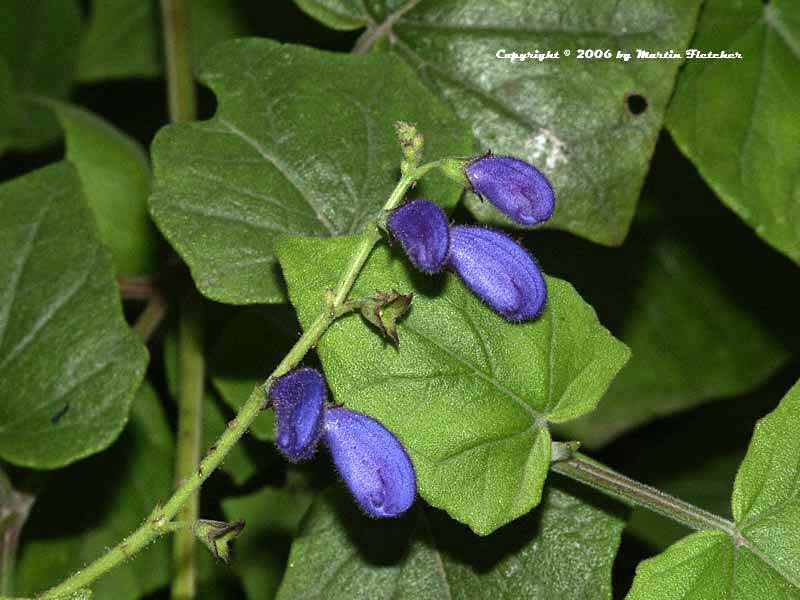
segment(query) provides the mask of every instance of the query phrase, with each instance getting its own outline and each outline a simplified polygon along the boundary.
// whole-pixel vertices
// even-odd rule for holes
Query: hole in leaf
[[[625,107],[628,112],[633,115],[636,116],[640,115],[646,111],[648,107],[648,102],[646,98],[640,94],[629,92],[625,94]]]

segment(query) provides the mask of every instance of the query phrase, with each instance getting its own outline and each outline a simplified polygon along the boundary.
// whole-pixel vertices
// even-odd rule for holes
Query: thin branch
[[[149,299],[152,295],[158,291],[156,283],[156,277],[151,275],[141,276],[135,276],[121,275],[117,277],[117,282],[122,298],[128,300],[144,300]]]
[[[132,326],[133,330],[140,334],[146,343],[158,328],[163,321],[168,311],[169,305],[166,299],[160,291],[155,291],[140,315]]]
[[[657,489],[622,475],[597,462],[577,452],[569,459],[555,462],[551,465],[551,469],[570,478],[590,486],[606,494],[621,500],[627,504],[640,506],[667,517],[697,531],[712,529],[721,531],[740,541],[741,537],[734,523]]]

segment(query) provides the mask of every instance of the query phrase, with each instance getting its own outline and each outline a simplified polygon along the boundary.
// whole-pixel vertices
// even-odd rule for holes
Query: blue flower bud
[[[330,449],[335,465],[360,506],[370,515],[376,517],[395,517],[407,511],[416,498],[416,477],[413,465],[406,451],[394,434],[377,421],[367,416],[341,407],[326,410],[323,439]]]
[[[466,168],[466,175],[475,193],[487,199],[508,217],[518,223],[528,227],[546,221],[552,215],[555,205],[555,197],[553,189],[546,177],[537,169],[524,161],[508,156],[487,155],[472,161]]]
[[[543,309],[547,298],[547,288],[542,272],[530,254],[521,246],[505,234],[495,230],[474,226],[456,226],[451,228],[450,256],[447,264],[458,273],[465,283],[476,295],[493,309],[510,321],[527,321],[539,315]]]
[[[276,443],[279,449],[290,462],[297,462],[309,459],[315,454],[318,442],[322,434],[323,420],[326,395],[326,386],[324,378],[319,371],[309,368],[302,368],[293,370],[274,380],[269,390],[269,398],[275,410],[276,422]]]
[[[399,240],[412,263],[421,271],[430,274],[440,271],[446,262],[449,244],[449,225],[447,217],[440,207],[431,201],[424,199],[414,200],[395,210],[388,219],[387,226],[392,235]]]

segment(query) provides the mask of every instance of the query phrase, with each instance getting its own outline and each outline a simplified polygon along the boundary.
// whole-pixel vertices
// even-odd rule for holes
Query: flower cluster
[[[269,389],[269,398],[276,414],[276,444],[283,455],[291,462],[305,461],[313,457],[320,441],[328,447],[337,469],[358,503],[366,513],[375,517],[396,517],[409,509],[416,496],[416,477],[413,465],[405,449],[392,432],[375,420],[363,414],[338,406],[328,406],[325,380],[319,371],[309,368],[297,368],[274,380]]]
[[[518,322],[534,319],[543,309],[548,295],[544,276],[531,255],[520,245],[502,232],[478,226],[450,226],[446,216],[439,206],[427,199],[416,199],[395,210],[387,219],[387,228],[395,239],[399,240],[410,260],[418,269],[428,274],[437,273],[446,267],[455,271],[472,291],[495,311],[510,321]],[[467,180],[476,193],[486,198],[513,220],[524,225],[540,224],[551,216],[555,206],[554,193],[547,179],[533,166],[512,157],[487,155],[467,163],[464,172]]]

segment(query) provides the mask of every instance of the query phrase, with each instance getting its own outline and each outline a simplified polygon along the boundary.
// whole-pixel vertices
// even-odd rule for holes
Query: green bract
[[[415,289],[413,308],[398,325],[399,349],[388,343],[355,315],[345,318],[323,337],[318,348],[333,396],[350,408],[372,415],[396,434],[409,452],[416,468],[420,493],[430,504],[444,509],[480,534],[488,534],[537,505],[550,460],[549,422],[566,422],[591,410],[628,357],[628,349],[599,324],[593,311],[566,282],[549,277],[550,302],[541,317],[527,324],[511,324],[482,304],[453,274],[423,279],[386,246],[377,247],[356,283],[352,297],[365,296],[377,289]],[[319,292],[335,284],[355,245],[355,238],[320,240],[293,238],[281,242],[278,251],[293,303],[305,328],[320,310]]]

